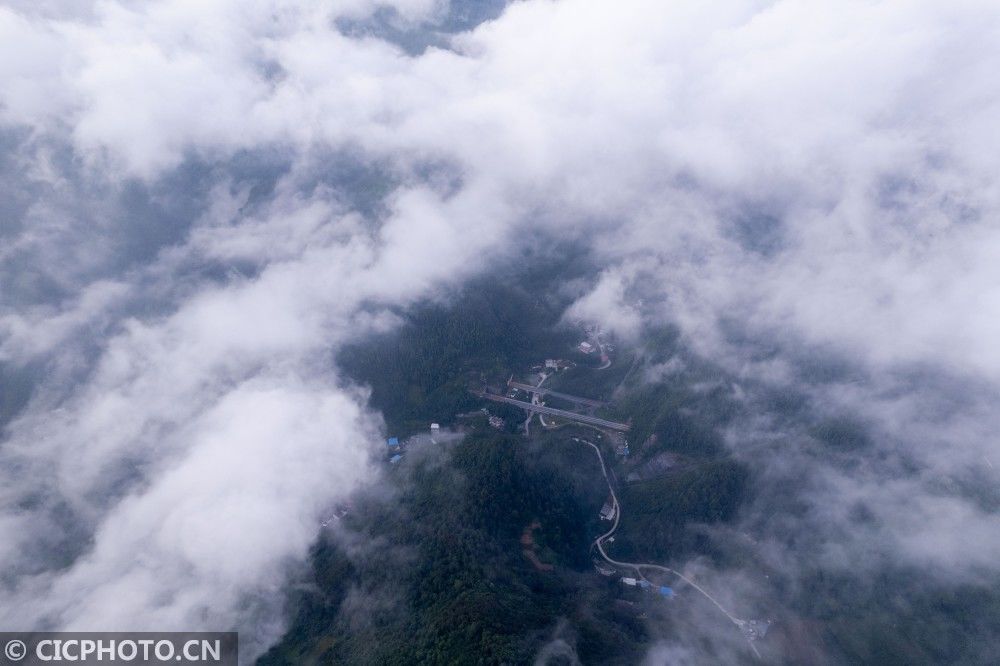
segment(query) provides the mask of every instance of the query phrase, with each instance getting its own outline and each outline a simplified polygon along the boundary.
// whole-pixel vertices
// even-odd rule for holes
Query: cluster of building
[[[427,435],[419,435],[405,442],[401,442],[398,437],[393,436],[386,439],[386,448],[389,462],[396,465],[402,458],[405,452],[406,446],[411,440],[418,438],[426,438]],[[430,442],[435,443],[441,441],[441,431],[439,423],[432,423],[430,426]]]
[[[328,527],[336,521],[343,519],[348,514],[352,507],[350,501],[336,505],[328,517],[321,523],[323,527]]]
[[[389,462],[394,464],[399,462],[401,460],[403,453],[402,445],[397,437],[391,437],[386,440],[386,444],[390,457]]]
[[[573,362],[561,359],[546,359],[544,363],[545,369],[549,369],[558,372],[574,366]]]
[[[603,505],[600,514],[600,518],[603,520],[607,520],[609,521],[614,520],[616,514],[616,510],[614,506],[610,500]]]
[[[737,624],[746,638],[750,641],[758,640],[765,637],[772,623],[770,620],[740,620]]]
[[[621,582],[622,584],[633,587],[637,587],[645,591],[653,591],[654,586],[648,581],[644,579],[637,579],[633,577],[622,577]],[[668,586],[655,586],[658,594],[665,598],[673,598],[675,595],[673,589]]]
[[[505,423],[504,419],[496,415],[493,415],[487,408],[482,408],[480,411],[485,415],[490,426],[501,431],[504,427]]]
[[[576,363],[562,359],[545,359],[543,364],[535,365],[530,368],[532,372],[540,374],[544,372],[546,375],[550,375],[554,372],[559,372],[574,367]]]

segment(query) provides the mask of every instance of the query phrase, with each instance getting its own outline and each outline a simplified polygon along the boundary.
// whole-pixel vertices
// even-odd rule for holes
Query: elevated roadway
[[[576,422],[603,427],[619,431],[629,431],[630,425],[611,421],[590,415],[576,413],[560,409],[548,407],[540,404],[535,404],[486,392],[475,391],[476,395],[495,402],[505,403],[533,412],[557,417]],[[537,387],[529,387],[533,389]]]
[[[514,381],[508,381],[508,387],[521,390],[542,396],[548,395],[571,402],[595,408],[605,406],[607,403],[600,401],[566,394],[549,389],[539,387]]]

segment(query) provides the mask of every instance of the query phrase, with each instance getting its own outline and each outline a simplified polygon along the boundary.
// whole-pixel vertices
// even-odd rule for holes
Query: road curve
[[[731,621],[742,631],[744,621],[733,616],[713,597],[704,589],[698,585],[692,580],[676,570],[656,564],[623,562],[614,559],[607,555],[604,549],[604,541],[613,535],[619,525],[621,514],[620,505],[607,471],[603,456],[598,446],[590,441],[573,437],[574,440],[588,445],[594,449],[598,457],[604,477],[609,489],[612,499],[615,516],[611,529],[595,539],[593,543],[604,560],[614,565],[634,570],[640,579],[648,581],[641,571],[647,569],[655,570],[674,575],[687,583],[699,592],[710,601]],[[755,645],[748,640],[748,645],[759,660],[761,657]]]

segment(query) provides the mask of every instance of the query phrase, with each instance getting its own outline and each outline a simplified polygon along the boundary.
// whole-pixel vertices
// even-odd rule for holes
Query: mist
[[[497,263],[555,239],[585,247],[593,269],[566,318],[593,321],[638,347],[651,327],[673,325],[691,353],[716,365],[742,406],[724,441],[754,471],[759,494],[734,531],[754,531],[760,560],[795,587],[814,563],[864,581],[889,567],[942,583],[987,586],[998,580],[996,399],[1000,393],[998,227],[1000,17],[989,2],[659,2],[360,0],[337,2],[6,2],[0,9],[0,524],[0,617],[10,629],[244,629],[255,634],[254,655],[281,637],[287,573],[304,561],[327,507],[380,477],[370,455],[384,434],[381,416],[332,360],[345,344],[396,327],[400,308],[447,295]],[[832,450],[812,425],[847,418],[857,425],[856,449]],[[768,586],[718,576],[737,604],[752,606]],[[649,662],[699,663],[694,644],[659,646]],[[792,414],[768,402],[775,392],[796,395],[803,406]]]

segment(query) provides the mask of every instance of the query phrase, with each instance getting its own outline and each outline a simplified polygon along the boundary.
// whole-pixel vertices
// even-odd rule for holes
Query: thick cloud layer
[[[421,0],[330,2],[165,0],[147,3],[10,4],[0,10],[0,114],[5,198],[0,257],[0,364],[31,376],[32,399],[9,425],[3,448],[2,570],[7,591],[2,617],[12,626],[84,626],[116,621],[147,627],[273,622],[273,593],[286,563],[303,557],[312,527],[323,508],[369,476],[364,454],[379,425],[328,365],[329,352],[346,339],[392,323],[385,306],[408,303],[483,267],[482,257],[551,236],[584,240],[606,266],[593,291],[570,310],[632,336],[649,322],[676,322],[691,345],[748,381],[808,393],[833,414],[854,413],[878,433],[860,473],[812,456],[805,437],[768,418],[731,434],[732,442],[778,482],[810,470],[804,494],[824,562],[847,568],[868,552],[960,577],[995,576],[996,514],[970,490],[982,474],[995,486],[994,397],[1000,387],[998,217],[1000,18],[990,2],[618,2],[525,0],[473,29],[448,37],[443,30],[473,23],[468,5]],[[838,368],[827,381],[805,375],[820,356]],[[769,556],[777,563],[798,557],[777,539]],[[861,503],[877,514],[863,531],[854,517]],[[128,589],[131,606],[104,604]]]

